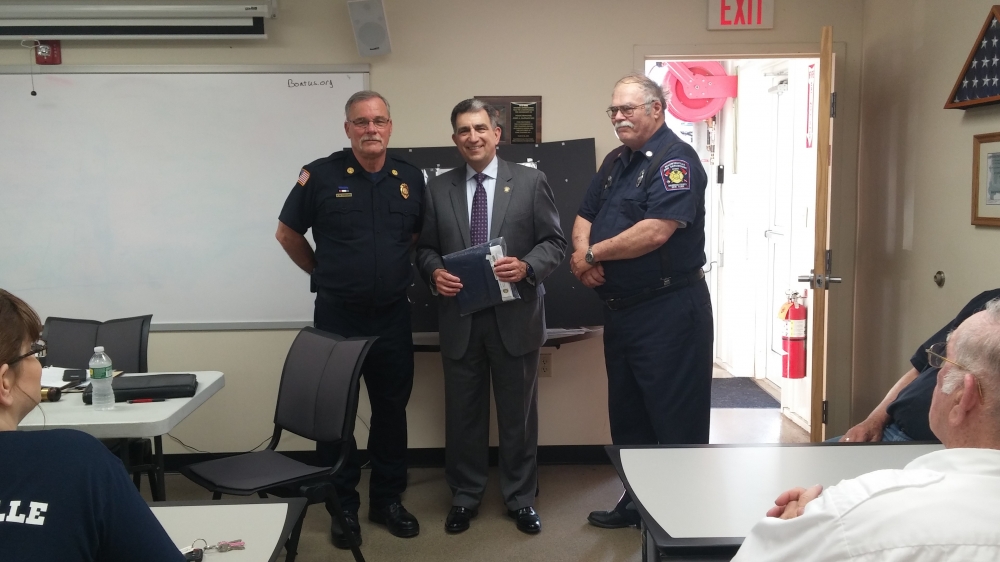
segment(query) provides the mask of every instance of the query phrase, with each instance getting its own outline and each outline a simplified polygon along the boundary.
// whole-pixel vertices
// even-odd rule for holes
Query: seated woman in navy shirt
[[[38,315],[23,301],[0,288],[0,553],[4,561],[161,561],[182,562],[184,557],[165,532],[131,482],[122,464],[95,437],[73,430],[16,431],[18,423],[39,403],[42,367],[35,355],[45,347],[38,339],[41,325]]]

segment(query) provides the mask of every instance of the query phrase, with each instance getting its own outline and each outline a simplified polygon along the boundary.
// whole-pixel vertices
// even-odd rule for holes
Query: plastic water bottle
[[[114,408],[115,404],[115,398],[112,386],[112,379],[113,375],[111,358],[104,352],[103,346],[98,346],[94,348],[95,353],[90,359],[89,364],[92,389],[92,404],[96,410],[110,410]]]

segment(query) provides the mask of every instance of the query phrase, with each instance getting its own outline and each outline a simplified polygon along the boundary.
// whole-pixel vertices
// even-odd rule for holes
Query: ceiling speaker
[[[387,54],[391,52],[391,47],[386,19],[382,0],[351,0],[347,2],[349,13],[360,56],[371,56]]]

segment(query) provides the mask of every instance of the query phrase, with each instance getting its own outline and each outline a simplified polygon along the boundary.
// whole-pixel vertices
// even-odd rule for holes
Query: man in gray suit
[[[440,341],[445,382],[446,434],[446,477],[453,494],[452,506],[445,524],[446,532],[459,533],[469,528],[470,519],[475,516],[487,483],[491,379],[496,403],[499,432],[499,460],[502,495],[510,516],[524,533],[540,532],[540,519],[532,507],[537,487],[537,370],[540,346],[545,342],[544,291],[542,281],[561,263],[567,246],[551,190],[543,172],[496,158],[496,147],[501,135],[496,110],[480,100],[470,99],[459,103],[452,112],[453,140],[467,165],[433,178],[425,191],[425,216],[417,251],[418,267],[434,293],[438,295]],[[455,296],[463,289],[461,279],[447,271],[441,257],[500,236],[506,240],[507,256],[496,261],[494,269],[499,280],[515,284],[521,298],[462,317]]]

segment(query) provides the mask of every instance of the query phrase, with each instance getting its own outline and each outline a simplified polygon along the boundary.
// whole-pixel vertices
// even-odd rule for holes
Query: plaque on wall
[[[541,96],[476,96],[476,98],[484,101],[497,108],[499,115],[499,124],[501,128],[501,137],[500,144],[532,143],[542,143],[541,130]]]

